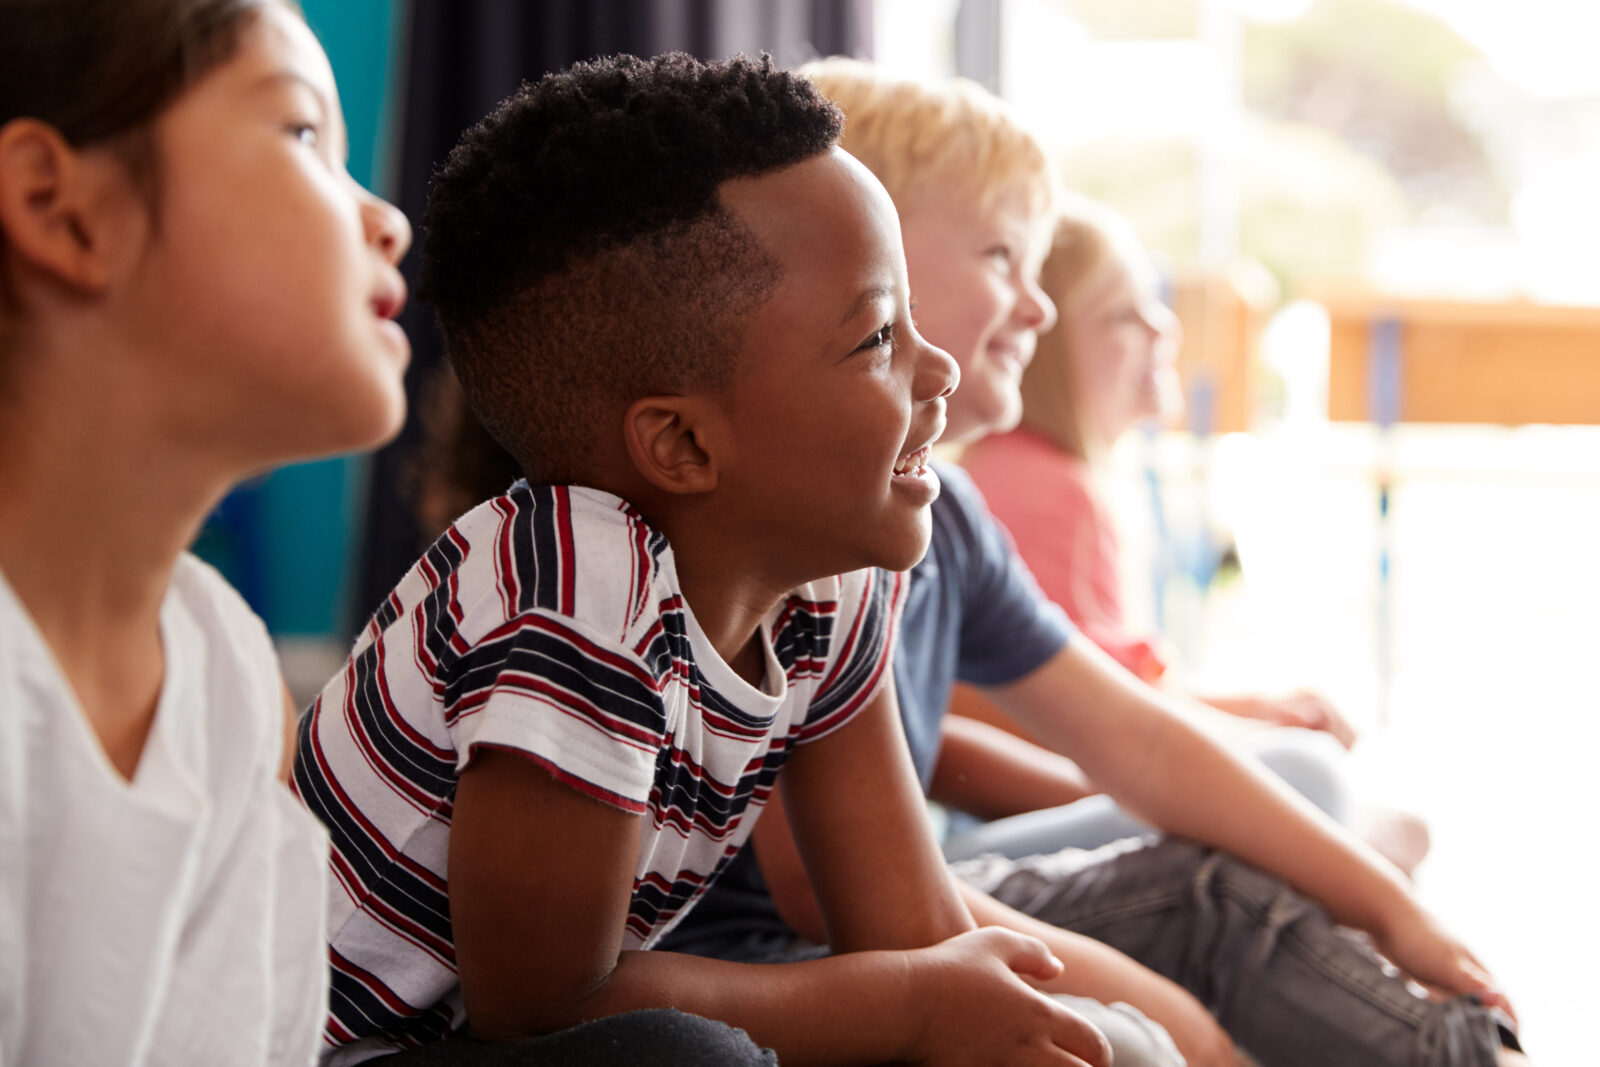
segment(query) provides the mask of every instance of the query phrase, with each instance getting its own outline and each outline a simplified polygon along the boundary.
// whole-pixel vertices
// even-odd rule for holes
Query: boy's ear
[[[628,407],[624,421],[624,435],[630,458],[640,475],[659,490],[678,495],[686,495],[712,492],[718,485],[717,429],[721,413],[707,398],[696,396],[652,396],[639,399]]]
[[[71,287],[91,291],[104,287],[111,271],[99,214],[105,203],[105,183],[116,163],[110,158],[90,160],[68,143],[53,126],[27,117],[0,126],[0,247],[24,264]]]

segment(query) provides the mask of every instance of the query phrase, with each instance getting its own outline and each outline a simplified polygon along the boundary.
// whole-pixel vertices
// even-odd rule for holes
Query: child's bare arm
[[[1233,1067],[1232,1043],[1202,1004],[1182,988],[1109,946],[1049,925],[1009,908],[981,891],[957,882],[958,891],[974,920],[982,926],[998,926],[1041,939],[1065,965],[1060,975],[1038,985],[1043,991],[1085,996],[1105,1002],[1126,1001],[1166,1028],[1192,1067]],[[786,814],[775,797],[755,831],[756,854],[768,889],[785,921],[803,937],[820,942],[827,938],[820,912],[786,822]],[[1037,752],[1043,751],[1009,734],[1004,736]],[[990,731],[995,729],[974,720],[965,720]]]
[[[1025,679],[990,691],[1000,707],[1051,748],[1071,754],[1092,780],[1129,810],[1160,828],[1217,846],[1274,873],[1322,903],[1337,921],[1369,931],[1396,963],[1420,980],[1454,992],[1485,992],[1491,1001],[1502,1001],[1482,967],[1420,908],[1400,871],[1252,762],[1233,753],[1196,727],[1162,695],[1117,668],[1105,654],[1083,642],[1074,642]]]
[[[799,964],[757,967],[662,952],[622,952],[621,934],[633,883],[640,819],[559,784],[544,768],[516,754],[481,749],[459,781],[449,847],[451,910],[460,978],[469,1024],[482,1036],[499,1039],[550,1032],[582,1021],[646,1007],[673,1007],[741,1026],[759,1043],[776,1049],[785,1063],[876,1063],[903,1059],[958,1064],[948,1030],[988,1036],[996,1049],[1022,1036],[1034,1042],[1032,1050],[1007,1063],[1108,1063],[1092,1054],[1097,1033],[1022,985],[1011,971],[1047,978],[1055,972],[1055,962],[1035,940],[981,931],[920,951],[868,952]],[[1089,1049],[1089,1057],[1062,1059],[1061,1047]]]
[[[934,838],[906,744],[891,683],[847,725],[827,737],[796,749],[779,778],[789,824],[836,951],[927,945],[974,927]]]
[[[929,793],[934,799],[984,819],[995,819],[1070,803],[1099,791],[1073,761],[996,727],[965,716],[947,715],[941,725],[940,748]]]
[[[973,928],[973,921],[933,836],[906,743],[891,682],[847,725],[832,735],[802,747],[791,756],[780,777],[782,806],[766,813],[757,828],[757,856],[767,877],[777,879],[773,897],[784,914],[819,917],[835,952],[917,947]],[[986,1048],[992,1056],[1001,1033],[976,1016],[931,1020],[930,1048],[969,1050],[952,1056],[958,1063]],[[1093,1063],[1110,1052],[1100,1035],[1074,1016],[1059,1046]],[[1057,971],[1033,973],[1034,980],[1049,980]],[[803,870],[810,887],[799,881]]]

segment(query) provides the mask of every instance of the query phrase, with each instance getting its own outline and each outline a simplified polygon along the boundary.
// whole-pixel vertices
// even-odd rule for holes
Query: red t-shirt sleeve
[[[1093,486],[1087,464],[1023,430],[974,444],[963,460],[996,517],[1005,525],[1044,594],[1061,606],[1083,633],[1131,672],[1149,682],[1159,677],[1166,666],[1152,639],[1127,631],[1119,573],[1119,545],[1113,524]]]

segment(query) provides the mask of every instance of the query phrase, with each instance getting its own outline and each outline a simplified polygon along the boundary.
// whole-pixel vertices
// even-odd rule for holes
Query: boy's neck
[[[648,522],[664,536],[671,547],[680,590],[700,629],[722,660],[744,680],[758,687],[764,678],[765,657],[757,634],[762,621],[799,583],[769,573],[771,560],[751,548],[751,540],[741,538],[721,523],[707,521],[707,513],[694,507],[673,507],[674,503],[655,500],[641,508]]]
[[[759,638],[759,628],[762,621],[788,592],[788,588],[776,589],[759,579],[740,573],[737,564],[725,557],[709,556],[695,552],[692,545],[686,553],[669,535],[682,595],[696,622],[719,656],[741,678],[757,688],[762,684],[765,670],[765,658]]]

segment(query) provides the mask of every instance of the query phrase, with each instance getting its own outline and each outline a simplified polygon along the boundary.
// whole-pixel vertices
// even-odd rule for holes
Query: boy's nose
[[[1034,278],[1029,278],[1024,281],[1019,297],[1016,313],[1019,320],[1028,328],[1038,333],[1048,332],[1057,322],[1058,314],[1055,304]]]
[[[953,357],[942,349],[923,341],[913,385],[914,399],[921,402],[948,396],[954,392],[960,381],[960,369]]]

